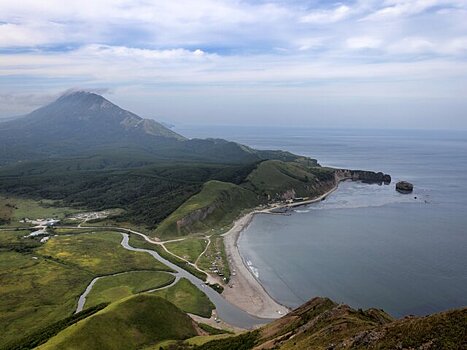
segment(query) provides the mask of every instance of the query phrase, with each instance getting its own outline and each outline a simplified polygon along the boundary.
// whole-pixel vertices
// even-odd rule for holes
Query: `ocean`
[[[219,137],[239,142],[260,149],[280,149],[316,158],[323,165],[342,168],[382,171],[391,175],[393,182],[389,185],[370,185],[357,182],[344,182],[324,201],[295,209],[291,215],[256,215],[249,227],[242,233],[239,242],[240,252],[261,283],[272,297],[286,306],[295,307],[316,296],[324,296],[357,308],[380,308],[397,317],[413,314],[422,315],[467,305],[467,132],[459,131],[353,130],[297,128],[206,127],[185,127],[176,130],[189,137]],[[395,182],[406,179],[414,184],[414,193],[407,195],[395,192]]]

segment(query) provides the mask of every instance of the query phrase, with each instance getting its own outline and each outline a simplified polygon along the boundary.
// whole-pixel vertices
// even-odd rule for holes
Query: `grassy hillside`
[[[181,241],[177,241],[164,244],[168,250],[181,257],[193,263],[194,263],[206,247],[208,241],[204,238],[194,237],[189,237]]]
[[[324,188],[330,188],[334,180],[333,170],[326,168],[316,167],[313,162],[308,162],[304,160],[300,162],[285,162],[274,160],[269,160],[259,164],[256,169],[251,172],[242,186],[253,191],[261,196],[271,200],[277,200],[286,199],[291,191],[298,197],[304,197],[315,196],[322,193]]]
[[[163,299],[152,295],[144,294],[125,299],[120,302],[112,304],[101,311],[73,325],[60,333],[38,349],[43,350],[66,350],[70,349],[102,350],[109,349],[116,350],[120,349],[125,350],[137,349],[169,339],[186,339],[197,335],[193,321],[185,314],[172,304]]]
[[[203,293],[195,286],[191,282],[184,278],[182,278],[174,286],[154,292],[151,294],[159,296],[171,302],[185,312],[190,313],[209,318],[211,316],[214,306],[207,296]]]
[[[132,295],[153,289],[160,288],[171,284],[176,278],[172,275],[167,273],[155,271],[135,271],[114,276],[105,277],[100,279],[94,284],[93,288],[87,297],[85,307],[86,309],[102,303],[108,303],[120,300]]]
[[[180,236],[195,232],[203,232],[210,233],[214,228],[218,228],[229,225],[243,210],[253,207],[258,204],[258,199],[256,193],[231,183],[216,181],[210,181],[205,183],[201,191],[187,200],[165,220],[159,225],[155,232],[156,237]]]
[[[261,162],[252,170],[242,183],[236,184],[217,181],[210,181],[205,183],[201,191],[187,200],[156,228],[155,237],[171,237],[196,233],[212,233],[223,227],[230,225],[239,215],[243,210],[257,206],[258,204],[296,197],[311,197],[319,195],[335,186],[334,169],[318,167],[316,161],[306,158],[301,158],[292,162],[285,162],[278,160],[269,160]]]
[[[78,266],[82,269],[97,275],[105,275],[120,272],[136,270],[161,270],[170,271],[170,269],[146,253],[137,253],[129,251],[120,246],[122,236],[114,232],[99,232],[99,233],[68,236],[63,236],[53,237],[45,244],[40,247],[37,252],[42,255],[71,266]]]
[[[22,238],[28,231],[0,231],[0,328],[2,332],[0,339],[0,349],[6,343],[23,337],[28,334],[71,315],[75,309],[78,298],[92,279],[98,275],[134,270],[167,270],[168,268],[157,262],[149,254],[127,251],[120,246],[121,235],[117,233],[84,234],[78,235],[53,237],[46,243],[40,243],[38,238]]]
[[[303,350],[314,349],[318,350],[337,349],[356,350],[371,349],[386,350],[395,349],[465,349],[467,344],[467,308],[445,312],[424,317],[416,317],[394,320],[384,312],[376,309],[362,310],[355,310],[345,305],[337,304],[326,298],[315,298],[282,318],[271,323],[256,331],[217,341],[209,342],[197,348],[197,350],[258,349],[280,349]],[[179,347],[179,349],[188,349],[188,347]]]

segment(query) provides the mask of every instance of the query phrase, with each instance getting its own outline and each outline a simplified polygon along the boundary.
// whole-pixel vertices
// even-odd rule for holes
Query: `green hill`
[[[177,340],[190,338],[198,334],[193,321],[175,306],[169,302],[156,296],[144,294],[125,299],[120,302],[114,303],[97,313],[69,327],[38,348],[42,350],[66,350],[79,349],[94,350],[117,349],[126,350],[137,349],[171,339]]]
[[[181,278],[175,285],[168,288],[153,292],[152,294],[159,296],[169,301],[185,312],[201,316],[201,317],[210,318],[215,307],[208,297],[194,285],[190,281],[185,278]]]
[[[157,227],[155,234],[158,237],[185,235],[194,232],[210,232],[213,228],[217,228],[229,225],[243,210],[253,207],[259,203],[258,196],[253,192],[235,184],[217,181],[207,181],[199,193],[191,197],[185,202]]]
[[[277,160],[270,160],[262,162],[248,176],[243,186],[270,200],[279,200],[291,198],[291,196],[304,197],[315,196],[321,194],[335,185],[334,169],[325,168],[317,166],[312,160],[303,159],[301,162],[297,161],[293,162],[285,162]]]
[[[313,159],[303,158],[293,162],[286,162],[278,160],[269,160],[258,163],[241,183],[235,184],[217,181],[210,181],[205,183],[201,191],[187,200],[162,222],[155,231],[155,237],[168,237],[184,235],[192,233],[210,233],[214,230],[230,225],[244,210],[272,201],[283,200],[296,197],[312,197],[320,195],[335,186],[336,182],[333,169],[320,167]]]

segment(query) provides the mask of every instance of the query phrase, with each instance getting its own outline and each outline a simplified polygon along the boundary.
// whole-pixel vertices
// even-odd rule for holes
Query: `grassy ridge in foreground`
[[[438,349],[455,350],[467,348],[467,308],[444,312],[424,317],[411,317],[398,320],[394,320],[381,310],[376,309],[360,310],[355,310],[346,305],[337,304],[326,298],[315,298],[280,319],[269,324],[256,331],[243,334],[239,336],[216,341],[209,342],[197,348],[197,350],[258,349],[304,350],[313,349],[319,350],[332,349],[356,350],[373,349],[383,350],[398,349],[416,349],[433,350]],[[189,349],[188,345],[179,349]]]
[[[83,311],[79,312],[60,321],[56,322],[33,333],[29,334],[21,340],[6,345],[5,350],[19,350],[32,349],[44,343],[64,329],[81,320],[86,318],[91,315],[101,310],[106,307],[109,303],[103,303],[87,309]]]
[[[60,350],[75,349],[98,350],[112,349],[117,350],[127,350],[138,349],[169,339],[187,339],[198,334],[190,317],[185,314],[172,304],[161,298],[151,295],[143,294],[128,298],[107,307],[103,310],[83,320],[61,332],[38,349],[43,350]]]

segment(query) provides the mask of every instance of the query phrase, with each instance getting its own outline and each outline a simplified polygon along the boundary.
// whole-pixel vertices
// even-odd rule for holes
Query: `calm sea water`
[[[388,186],[371,185],[349,182],[342,183],[337,191],[322,202],[297,209],[289,216],[258,215],[241,237],[239,243],[240,251],[266,289],[276,300],[293,308],[316,296],[326,296],[336,301],[363,308],[372,307],[381,308],[397,317],[409,314],[424,314],[467,305],[467,132],[421,131],[342,130],[226,128],[212,127],[207,128],[186,128],[178,130],[189,137],[221,137],[241,142],[256,148],[286,150],[316,158],[324,165],[347,168],[383,171],[392,175],[393,183]],[[410,195],[398,194],[394,188],[395,182],[402,179],[415,183],[415,192]]]

